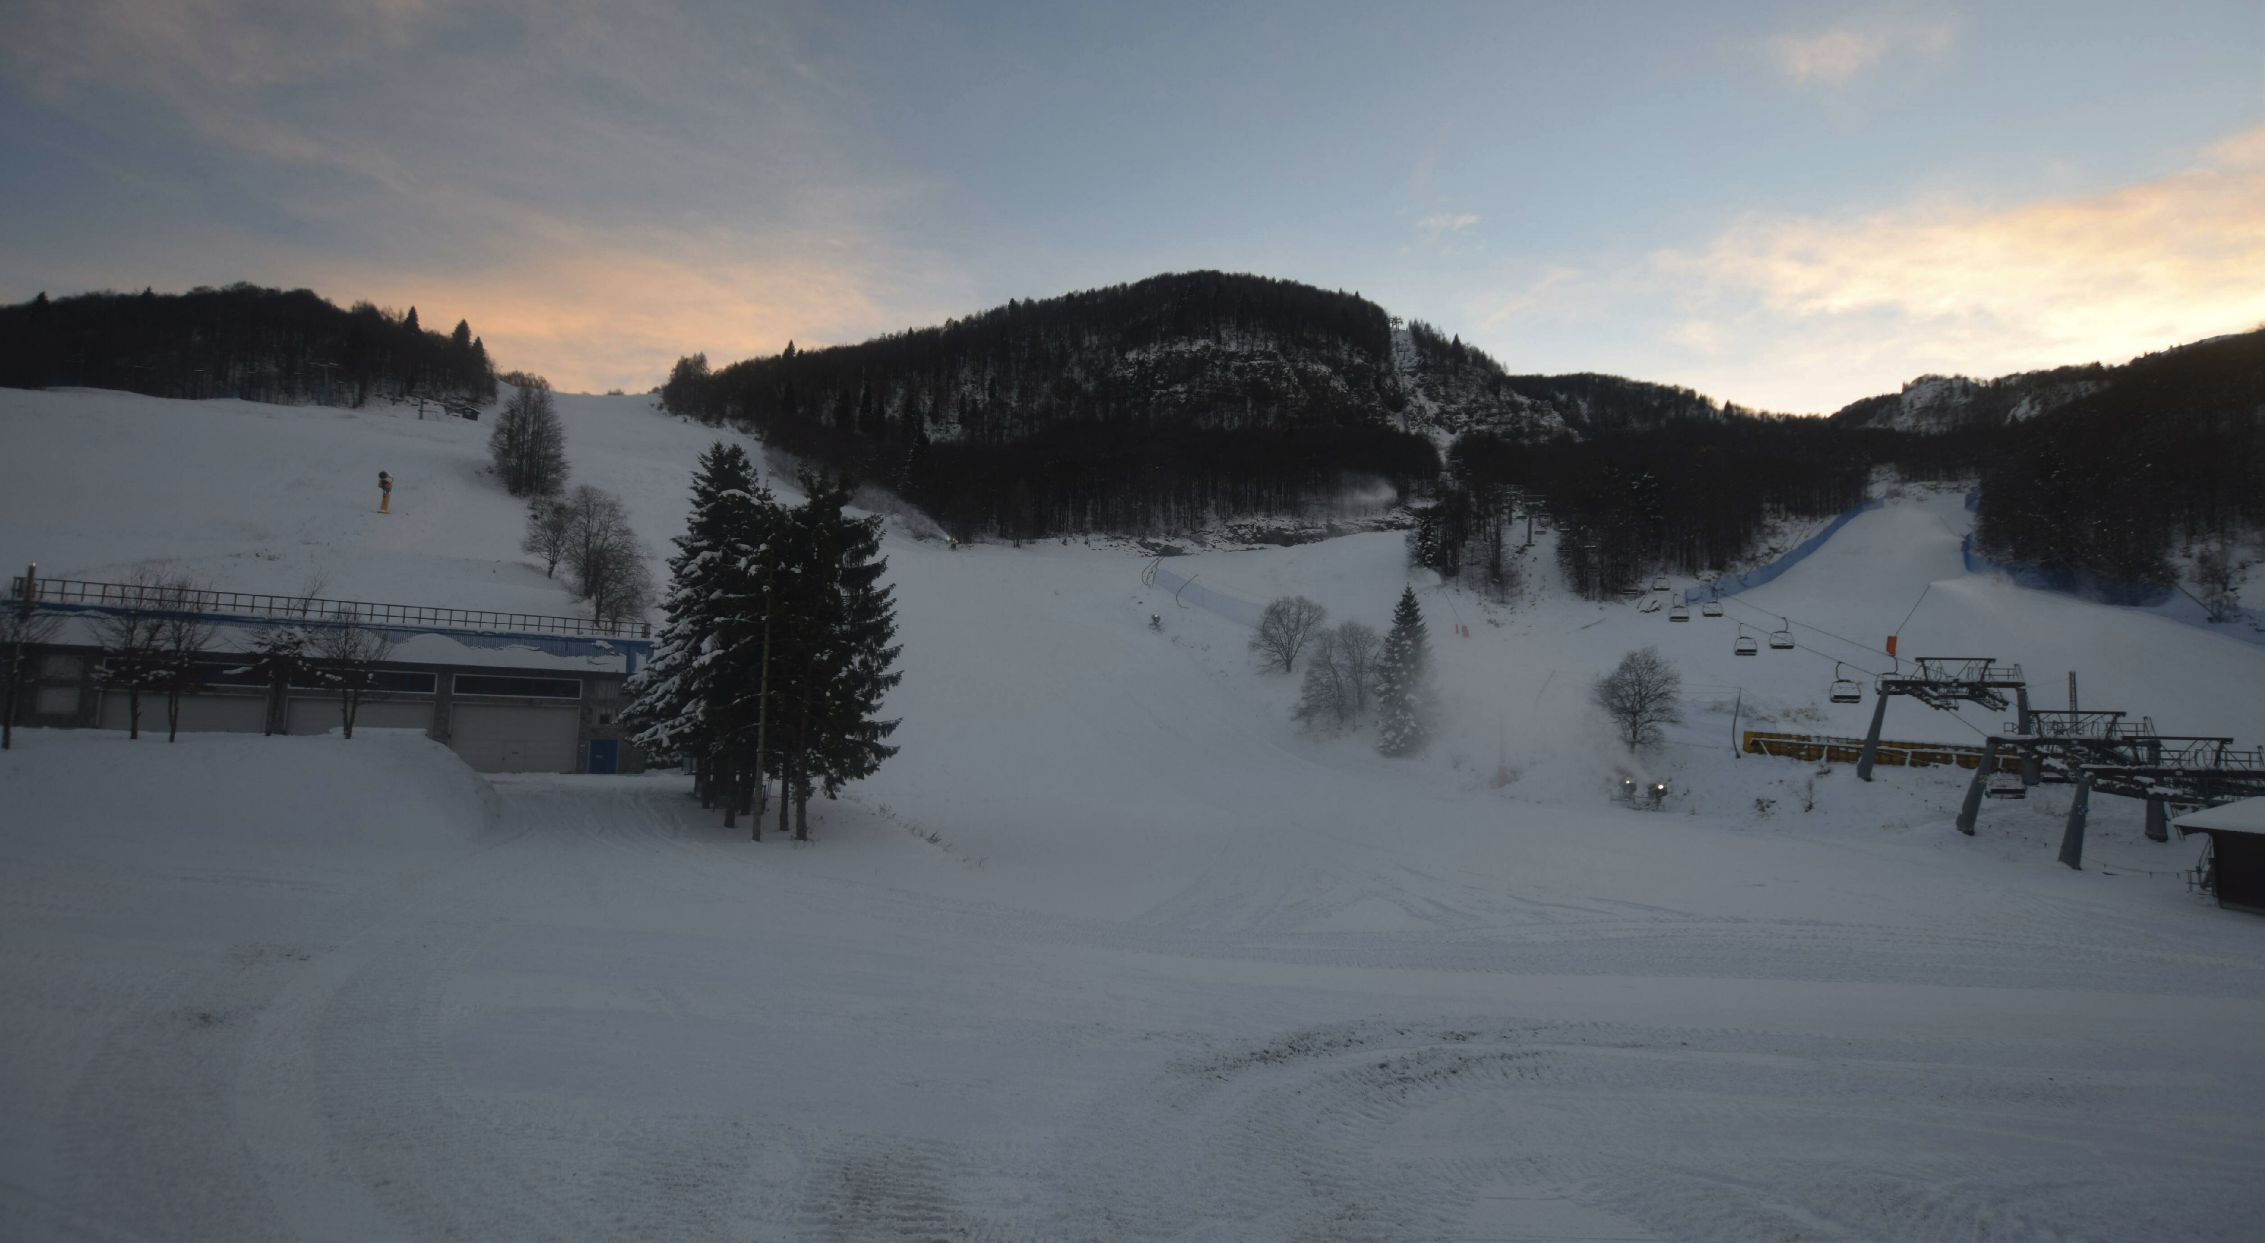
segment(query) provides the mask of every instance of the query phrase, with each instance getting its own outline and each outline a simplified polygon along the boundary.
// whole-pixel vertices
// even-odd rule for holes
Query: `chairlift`
[[[1769,646],[1774,649],[1787,650],[1794,649],[1797,645],[1788,621],[1782,628],[1769,634]]]
[[[2022,799],[2026,797],[2027,788],[2019,773],[2003,772],[1995,772],[1988,777],[1984,792],[1990,798]]]
[[[1668,610],[1668,621],[1687,624],[1690,618],[1689,608],[1682,604],[1677,604]]]
[[[1702,615],[1708,617],[1721,617],[1724,613],[1723,607],[1719,600],[1711,599],[1702,604],[1701,609]]]
[[[1836,703],[1860,703],[1862,699],[1861,686],[1854,680],[1840,676],[1841,664],[1836,662],[1835,671],[1836,677],[1831,686],[1829,697],[1830,701]]]
[[[1665,576],[1657,576],[1652,583],[1652,590],[1657,591],[1665,591],[1670,590],[1669,582]]]
[[[1660,600],[1656,598],[1647,598],[1638,611],[1644,613],[1655,613],[1660,611],[1662,606]]]
[[[1758,655],[1759,645],[1754,637],[1745,634],[1741,631],[1734,643],[1734,656],[1749,657]]]

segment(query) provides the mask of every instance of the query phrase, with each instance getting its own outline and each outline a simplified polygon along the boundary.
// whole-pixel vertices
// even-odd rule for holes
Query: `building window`
[[[42,679],[62,681],[77,681],[82,675],[82,660],[78,655],[50,654],[43,658],[41,669]]]
[[[581,682],[577,679],[553,679],[461,674],[454,678],[454,694],[473,695],[575,699],[581,698]]]
[[[44,716],[75,715],[79,710],[80,690],[76,685],[42,687],[38,692],[34,708],[36,714]]]

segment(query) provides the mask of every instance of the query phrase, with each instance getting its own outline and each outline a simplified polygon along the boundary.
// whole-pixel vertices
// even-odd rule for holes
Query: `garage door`
[[[434,703],[428,698],[364,702],[356,713],[356,729],[380,728],[430,730]],[[339,703],[335,696],[293,698],[289,706],[289,732],[293,734],[321,734],[340,729],[342,725]]]
[[[204,694],[183,696],[179,727],[182,732],[264,732],[267,700],[258,695],[234,696]],[[127,694],[112,691],[104,693],[100,724],[102,728],[123,730],[128,728],[130,715]],[[141,731],[163,734],[167,729],[165,695],[145,692],[142,697]]]
[[[451,711],[451,745],[476,772],[578,772],[579,708],[573,705],[545,706],[477,704],[456,704]]]

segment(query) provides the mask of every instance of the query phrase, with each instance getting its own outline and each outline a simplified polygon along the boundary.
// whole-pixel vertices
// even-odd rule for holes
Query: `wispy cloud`
[[[1741,391],[1812,410],[1829,394],[1846,401],[1854,376],[1879,390],[1930,369],[1992,374],[2063,363],[2120,360],[2183,341],[2257,326],[2265,312],[2265,131],[2251,130],[2213,148],[2217,163],[2094,195],[1994,206],[1943,198],[1847,217],[1748,216],[1696,252],[1658,252],[1648,266],[1676,295],[1686,323],[1670,338],[1697,351],[1703,365],[1740,374]]]
[[[1426,216],[1417,221],[1418,230],[1425,242],[1434,242],[1445,236],[1466,230],[1480,221],[1480,216],[1473,214],[1449,214],[1443,213]]]
[[[13,38],[0,47],[0,72],[29,97],[98,126],[121,114],[196,158],[195,184],[146,186],[151,198],[219,204],[203,222],[168,217],[160,230],[176,242],[155,262],[136,245],[87,247],[107,259],[72,264],[89,285],[218,282],[250,276],[471,319],[498,359],[573,387],[649,386],[680,353],[703,348],[724,358],[777,349],[789,337],[853,337],[900,326],[960,284],[949,265],[905,241],[889,223],[923,193],[919,180],[845,157],[836,86],[810,67],[781,23],[753,10],[727,19],[666,0],[627,13],[601,0],[298,0],[281,10],[259,0],[25,0]],[[164,177],[166,161],[145,161],[146,177]],[[116,134],[121,150],[147,137]]]
[[[1903,53],[1940,54],[1955,42],[1959,27],[1951,21],[1918,22],[1885,20],[1845,24],[1807,33],[1779,35],[1767,41],[1766,50],[1787,78],[1796,84],[1845,82],[1893,55]]]
[[[1990,376],[2072,363],[2123,361],[2147,351],[2265,324],[2265,124],[2213,143],[2184,171],[2098,193],[2003,204],[1948,197],[1918,199],[1888,210],[1828,215],[1748,214],[1697,246],[1550,267],[1524,278],[1484,316],[1487,340],[1515,367],[1592,367],[1692,385],[1719,397],[1774,410],[1822,413],[1931,371]],[[1531,343],[1598,340],[1575,358],[1535,355]]]

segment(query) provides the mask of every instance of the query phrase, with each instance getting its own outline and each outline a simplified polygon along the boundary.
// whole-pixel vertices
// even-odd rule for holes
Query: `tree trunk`
[[[141,696],[137,673],[135,682],[129,684],[128,692],[129,708],[129,738],[138,740],[138,729],[141,712]]]
[[[739,804],[739,800],[732,782],[732,770],[727,768],[723,783],[724,816],[722,828],[735,828]]]
[[[768,758],[768,741],[767,734],[769,694],[768,690],[773,618],[772,592],[769,573],[767,573],[765,592],[766,607],[758,709],[758,734],[755,760],[758,771]],[[758,782],[759,787],[767,792],[767,783]],[[758,807],[757,816],[766,809]]]
[[[808,734],[812,677],[805,675],[801,699],[800,718],[796,732],[795,762],[796,776],[794,789],[797,815],[795,841],[808,841],[807,809],[808,789],[807,759],[809,750]]]
[[[8,681],[5,693],[4,715],[0,715],[0,750],[12,749],[12,736],[22,664],[22,642],[12,644],[8,668]]]
[[[168,688],[166,705],[168,724],[168,743],[177,742],[178,722],[182,693],[178,688]]]

